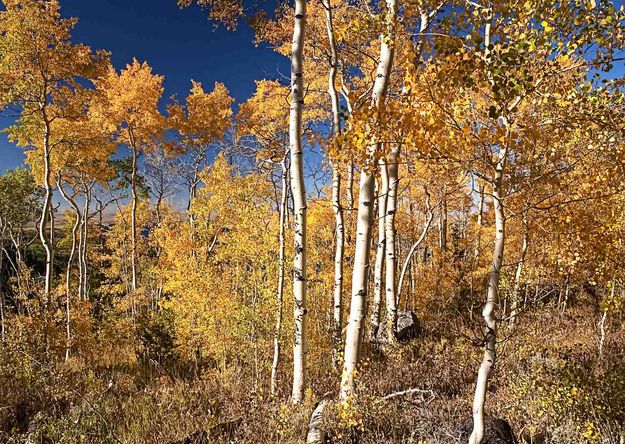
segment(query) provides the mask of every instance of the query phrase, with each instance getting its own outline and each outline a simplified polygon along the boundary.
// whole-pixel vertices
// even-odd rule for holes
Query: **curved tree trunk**
[[[485,350],[483,358],[478,374],[473,404],[473,412],[474,428],[469,440],[469,444],[480,444],[484,434],[484,406],[488,385],[488,380],[496,359],[497,321],[495,311],[498,304],[498,291],[500,272],[503,260],[505,235],[505,218],[503,202],[503,177],[507,153],[507,149],[502,146],[496,168],[493,186],[493,196],[495,216],[495,225],[496,229],[492,269],[490,275],[486,302],[482,314],[486,325],[484,342]]]
[[[352,281],[352,296],[345,343],[344,362],[340,390],[340,399],[347,400],[353,395],[355,387],[354,375],[360,358],[360,344],[364,325],[363,321],[366,315],[366,308],[368,289],[368,277],[371,234],[371,226],[373,215],[373,208],[375,173],[373,165],[365,165],[361,170],[357,230]],[[372,93],[372,106],[378,109],[382,106],[387,89],[393,61],[394,51],[392,40],[397,13],[397,0],[387,0],[386,21],[387,30],[380,38],[380,60],[378,64],[376,78]],[[369,149],[370,159],[380,150],[379,142],[374,141]]]
[[[294,320],[295,328],[293,344],[293,372],[292,403],[297,404],[303,400],[306,384],[306,322],[307,318],[306,295],[306,250],[307,246],[306,225],[306,213],[307,209],[304,179],[304,165],[302,139],[303,85],[303,58],[306,17],[306,0],[296,0],[291,60],[291,89],[290,112],[289,141],[291,160],[291,184],[294,207],[294,248],[293,271],[294,309]]]
[[[75,215],[75,221],[72,227],[72,240],[70,252],[67,263],[66,272],[66,280],[65,284],[66,288],[66,343],[65,362],[69,359],[71,347],[71,324],[70,326],[71,316],[70,304],[71,300],[71,271],[75,255],[79,228],[82,220],[79,208],[75,201],[66,194],[63,189],[60,175],[58,175],[57,182],[58,189],[61,195],[72,208]]]
[[[45,251],[46,255],[44,295],[47,299],[48,309],[51,309],[51,295],[53,264],[53,247],[51,242],[48,238],[46,224],[52,203],[52,187],[50,179],[51,174],[50,155],[50,125],[46,115],[46,111],[45,106],[42,106],[42,113],[45,127],[43,144],[44,172],[44,188],[45,192],[42,211],[38,229],[40,239]]]
[[[399,281],[397,289],[397,305],[399,306],[401,295],[402,290],[406,272],[411,262],[412,257],[418,248],[425,239],[434,217],[433,212],[430,206],[430,196],[426,189],[425,191],[426,195],[426,220],[422,232],[420,236],[417,240],[411,247],[407,255],[403,266],[400,274]]]

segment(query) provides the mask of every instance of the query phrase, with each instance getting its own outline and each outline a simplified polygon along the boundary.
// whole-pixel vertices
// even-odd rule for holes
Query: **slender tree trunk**
[[[131,189],[131,270],[132,276],[131,285],[131,289],[133,293],[137,290],[137,271],[136,256],[137,252],[136,239],[137,234],[136,221],[137,206],[138,202],[137,191],[137,163],[138,157],[136,147],[131,147],[132,155]],[[134,306],[133,308],[133,316],[134,314]]]
[[[83,263],[84,265],[83,253],[84,233],[84,229],[85,219],[81,216],[81,224],[79,228],[78,249],[77,247],[78,255],[77,259],[79,275],[78,282],[78,298],[80,301],[84,300],[83,290],[84,286],[84,276],[83,272],[84,270]]]
[[[352,296],[345,342],[344,363],[341,382],[340,393],[341,400],[347,400],[354,394],[355,386],[354,378],[360,356],[360,345],[364,325],[363,321],[366,315],[366,305],[367,301],[369,260],[373,211],[375,173],[373,165],[364,165],[361,171],[358,212],[357,230],[352,281]],[[397,14],[397,0],[387,0],[386,19],[386,30],[380,38],[380,60],[378,64],[376,77],[372,93],[372,106],[379,110],[383,103],[386,93],[392,68],[394,49],[392,40]],[[380,148],[378,140],[373,142],[369,149],[370,158],[373,158]]]
[[[156,215],[157,221],[157,226],[160,227],[162,223],[162,217],[161,212],[163,197],[163,193],[159,192],[156,203],[155,208]]]
[[[380,184],[377,188],[376,199],[377,203],[378,217],[377,225],[378,227],[378,240],[376,248],[374,271],[374,286],[373,303],[370,322],[371,323],[370,340],[376,340],[379,332],[382,298],[383,284],[383,275],[385,259],[386,228],[385,223],[388,191],[388,176],[385,172],[387,165],[381,162],[379,166],[381,173],[381,179]]]
[[[398,160],[400,152],[400,146],[398,143],[392,150],[389,156],[389,160],[387,165],[388,183],[388,191],[386,207],[386,216],[384,221],[386,234],[385,253],[385,297],[387,316],[387,338],[391,343],[395,343],[395,337],[397,314],[397,300],[396,281],[397,259],[398,254],[396,241],[395,220],[397,201],[399,177],[399,165]]]
[[[354,193],[353,189],[354,185],[354,173],[355,167],[353,161],[350,161],[348,166],[346,190],[347,206],[349,212],[353,212],[354,202]]]
[[[334,259],[335,268],[334,272],[333,313],[332,337],[334,352],[334,361],[336,364],[341,345],[342,316],[343,308],[342,300],[343,286],[343,270],[345,235],[344,217],[341,201],[341,171],[337,162],[332,162],[332,205],[335,216],[335,237],[336,241]],[[337,72],[339,62],[336,42],[333,27],[333,21],[331,0],[325,0],[323,4],[325,11],[326,28],[330,50],[330,67],[328,75],[328,90],[332,111],[332,135],[338,137],[341,133],[341,126],[338,93],[336,87]]]
[[[505,226],[505,218],[503,202],[503,177],[508,149],[502,146],[495,171],[493,186],[493,196],[495,216],[495,225],[496,229],[492,269],[490,275],[486,302],[482,314],[486,325],[484,342],[485,350],[483,358],[478,374],[473,405],[473,412],[474,428],[469,440],[469,444],[480,444],[484,434],[484,406],[488,385],[488,380],[496,359],[497,321],[495,311],[498,304],[498,292],[500,272],[504,256]]]
[[[343,268],[344,258],[345,230],[343,212],[341,204],[340,190],[341,186],[341,173],[337,165],[333,165],[332,203],[335,216],[335,235],[334,274],[333,305],[333,317],[332,338],[334,349],[335,363],[341,348],[341,340],[343,305],[342,301],[343,285]]]
[[[521,278],[529,242],[529,226],[527,217],[524,217],[523,221],[524,227],[524,231],[520,256],[516,267],[512,295],[510,315],[510,324],[512,328],[515,324],[518,311],[520,294]]]
[[[447,206],[446,187],[443,187],[442,205],[441,206],[439,220],[439,247],[442,253],[447,251],[447,229],[448,225],[447,218]]]
[[[603,355],[604,346],[606,335],[606,322],[608,314],[608,310],[606,306],[603,311],[603,313],[600,319],[599,326],[600,331],[599,346],[599,358],[602,359]],[[616,291],[616,276],[614,276],[612,280],[612,286],[610,294],[611,299],[614,300],[615,295]]]
[[[0,239],[0,338],[3,342],[5,339],[5,313],[6,309],[5,307],[6,301],[5,288],[2,284],[2,277],[4,261],[3,262],[5,249],[4,244],[4,235],[3,232],[0,236],[3,236]]]
[[[192,213],[192,204],[197,194],[197,190],[200,165],[204,160],[206,155],[206,151],[202,151],[195,160],[193,166],[193,174],[192,179],[189,185],[189,198],[187,206],[187,213],[191,227],[194,227],[195,223],[195,217]]]
[[[570,268],[568,269],[567,270],[567,274],[565,282],[565,288],[564,299],[560,308],[560,312],[562,316],[566,310],[568,303],[569,296],[570,290],[570,278],[571,272]]]
[[[79,228],[81,224],[81,216],[79,208],[75,201],[66,194],[63,189],[60,175],[58,175],[57,184],[58,189],[61,195],[72,208],[75,215],[75,221],[72,227],[72,240],[70,252],[67,263],[66,272],[66,280],[65,284],[66,288],[66,344],[65,361],[67,362],[69,359],[71,347],[71,309],[70,305],[71,299],[71,270],[73,265],[76,249]]]
[[[45,127],[43,144],[44,172],[44,187],[45,193],[43,203],[42,214],[39,223],[39,236],[46,254],[45,278],[44,291],[44,295],[47,301],[48,309],[51,309],[51,295],[53,264],[53,247],[51,242],[48,238],[46,226],[46,222],[52,205],[52,194],[53,194],[51,182],[50,147],[50,125],[47,118],[45,105],[41,108]]]
[[[474,257],[475,255],[477,265],[479,265],[479,261],[481,245],[481,233],[483,222],[484,199],[485,195],[485,184],[481,184],[479,190],[478,212],[477,217],[477,226],[478,232],[477,232],[475,248]]]
[[[420,236],[417,240],[411,247],[407,255],[403,266],[400,274],[399,281],[397,289],[397,302],[398,306],[401,296],[405,275],[411,262],[412,257],[418,248],[425,239],[426,237],[434,216],[430,206],[430,196],[426,189],[425,191],[426,195],[426,218],[424,226],[422,232]]]
[[[292,403],[297,404],[303,400],[306,385],[306,326],[307,314],[306,299],[306,256],[307,252],[306,219],[307,206],[304,179],[304,164],[302,140],[302,118],[304,94],[303,85],[303,58],[306,17],[306,0],[295,0],[295,8],[294,25],[291,60],[291,91],[289,141],[291,158],[291,183],[294,206],[294,248],[293,271],[294,306],[294,320],[295,328],[293,346],[293,372]]]
[[[22,315],[23,313],[23,304],[26,298],[26,289],[24,284],[23,273],[24,268],[21,241],[21,233],[16,237],[10,232],[11,240],[15,249],[15,262],[13,265],[15,271],[18,290],[17,298],[15,302],[17,314]],[[6,249],[4,249],[7,259],[12,262]],[[5,307],[5,314],[6,312],[6,305]]]
[[[81,252],[80,256],[81,262],[82,286],[80,292],[81,300],[87,300],[88,296],[88,253],[89,217],[89,213],[91,197],[92,185],[86,185],[85,183],[84,188],[85,200],[83,210],[82,223],[83,221],[81,236],[82,243],[80,244]]]
[[[283,301],[285,266],[285,230],[286,216],[288,197],[288,174],[286,162],[286,153],[284,158],[281,163],[281,175],[282,193],[279,211],[279,263],[277,293],[277,306],[276,321],[274,335],[274,351],[271,375],[270,392],[272,396],[276,396],[277,392],[277,375],[280,363],[281,355],[281,346],[280,342],[282,326],[283,310]]]
[[[603,313],[600,319],[599,326],[600,330],[599,349],[599,358],[601,359],[603,358],[603,354],[604,346],[606,335],[606,328],[605,326],[608,313],[608,309],[604,309]]]

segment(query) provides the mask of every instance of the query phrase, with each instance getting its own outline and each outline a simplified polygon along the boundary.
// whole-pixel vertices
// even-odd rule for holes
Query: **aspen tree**
[[[285,271],[285,257],[286,241],[285,237],[286,221],[286,216],[288,209],[288,175],[287,158],[288,152],[286,152],[281,162],[281,188],[282,192],[279,207],[279,255],[278,259],[279,263],[277,290],[277,310],[273,344],[274,348],[271,372],[270,390],[271,396],[276,396],[277,392],[277,375],[280,363],[281,353],[281,346],[280,342],[282,329],[283,317],[283,302]]]
[[[396,277],[397,260],[395,222],[395,215],[397,207],[398,178],[398,159],[400,147],[398,143],[391,151],[389,155],[389,162],[382,169],[382,174],[387,176],[387,189],[384,224],[385,236],[385,280],[384,284],[386,309],[386,333],[387,339],[391,344],[396,341],[397,304]]]
[[[76,196],[70,196],[64,191],[62,182],[61,175],[57,173],[57,187],[60,193],[65,200],[71,207],[74,213],[74,221],[71,232],[71,242],[70,253],[68,257],[66,269],[66,278],[65,282],[66,292],[66,342],[65,361],[69,360],[71,345],[71,336],[70,323],[71,317],[70,312],[71,290],[71,271],[76,251],[77,243],[78,231],[82,223],[82,219],[79,208],[74,198]],[[81,279],[80,285],[82,285],[82,281]]]
[[[137,241],[138,171],[140,154],[154,151],[158,146],[158,141],[165,128],[165,120],[156,107],[163,91],[163,77],[154,74],[147,63],[140,63],[135,59],[118,74],[113,67],[109,67],[106,73],[95,81],[100,100],[96,101],[90,111],[94,120],[98,121],[114,134],[117,142],[128,147],[131,154],[131,275],[131,291],[136,291],[138,286]]]
[[[377,207],[377,217],[378,237],[375,254],[374,273],[373,279],[374,283],[373,290],[373,302],[370,321],[371,325],[370,340],[376,340],[379,332],[381,310],[382,298],[382,293],[384,289],[384,273],[386,234],[386,226],[385,222],[387,213],[386,208],[388,192],[388,175],[383,172],[386,168],[386,164],[380,164],[381,175],[379,183],[376,187],[377,191],[376,201]]]
[[[71,31],[78,20],[62,18],[60,14],[60,6],[57,0],[42,1],[32,0],[4,0],[5,10],[0,12],[0,110],[14,104],[21,108],[21,117],[10,131],[10,137],[20,145],[38,150],[40,155],[34,157],[40,164],[41,182],[45,191],[38,227],[39,237],[46,255],[45,266],[44,295],[51,310],[54,248],[47,227],[53,199],[53,166],[51,160],[52,151],[64,142],[56,130],[63,118],[64,108],[64,90],[73,89],[76,79],[91,77],[97,59],[105,56],[96,57],[87,46],[71,44]]]
[[[255,94],[241,105],[237,117],[241,137],[252,135],[256,144],[253,154],[261,164],[280,164],[280,198],[278,202],[279,221],[278,274],[276,293],[276,308],[273,344],[273,357],[271,370],[270,389],[272,396],[276,396],[278,383],[277,379],[282,357],[281,339],[282,335],[286,258],[286,235],[289,192],[289,170],[288,166],[289,158],[288,140],[289,134],[289,109],[286,105],[290,90],[285,86],[273,81],[257,81]]]
[[[335,243],[334,266],[333,314],[332,338],[334,345],[335,362],[340,348],[342,324],[343,305],[342,301],[343,283],[343,270],[345,239],[345,229],[343,209],[341,202],[341,173],[338,161],[332,161],[332,205],[335,216]],[[337,44],[334,33],[333,13],[331,0],[326,0],[322,3],[325,10],[325,18],[329,49],[328,93],[330,100],[332,116],[331,137],[341,136],[341,120],[339,108],[339,97],[336,85],[339,66],[339,58]]]
[[[307,315],[306,298],[306,251],[307,247],[306,226],[306,194],[304,180],[304,159],[302,133],[302,119],[304,100],[303,62],[306,19],[306,0],[296,0],[295,4],[291,62],[291,92],[289,126],[289,148],[291,159],[291,187],[294,205],[294,245],[293,268],[294,315],[295,329],[293,343],[293,374],[292,403],[297,404],[303,400],[306,385],[306,327]]]
[[[354,395],[355,385],[355,374],[360,356],[360,343],[363,332],[368,290],[369,253],[371,238],[371,228],[373,217],[373,209],[375,174],[374,165],[363,165],[360,175],[358,206],[358,215],[356,231],[356,248],[354,258],[350,310],[345,342],[345,353],[343,370],[340,389],[340,397],[344,402]],[[372,92],[371,107],[379,111],[381,110],[389,83],[392,68],[394,53],[394,45],[392,41],[396,24],[398,0],[387,0],[384,21],[386,29],[380,38],[380,55],[377,69],[377,73]],[[368,149],[371,159],[380,151],[380,142],[373,140]]]
[[[199,177],[202,166],[206,161],[211,144],[222,140],[227,129],[231,122],[233,113],[231,108],[234,99],[229,95],[229,91],[222,83],[216,82],[212,91],[206,93],[201,83],[192,81],[192,87],[183,104],[174,103],[168,106],[169,121],[178,138],[177,144],[187,160],[182,171],[188,190],[187,213],[190,224],[195,224],[191,207],[193,199],[197,196],[197,190],[200,183]]]

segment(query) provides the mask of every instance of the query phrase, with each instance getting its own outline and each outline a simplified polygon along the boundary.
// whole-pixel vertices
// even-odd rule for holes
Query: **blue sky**
[[[112,61],[117,68],[121,68],[135,57],[141,61],[147,61],[157,73],[165,76],[164,103],[173,93],[184,99],[190,88],[190,79],[202,82],[207,89],[211,89],[215,81],[223,82],[238,101],[244,101],[254,91],[254,80],[265,78],[275,78],[290,74],[288,60],[266,47],[255,47],[253,43],[254,34],[244,22],[237,31],[229,31],[208,21],[206,12],[197,7],[180,10],[174,0],[61,0],[63,16],[79,17],[79,22],[73,33],[73,41],[84,43],[95,49],[105,49],[112,52]],[[22,150],[9,143],[4,134],[0,134],[0,172],[23,163]],[[4,128],[12,122],[6,114],[0,117],[0,128]]]
[[[63,16],[79,17],[79,22],[73,33],[74,41],[87,44],[96,49],[105,49],[111,51],[113,64],[119,69],[136,57],[141,61],[147,61],[157,73],[165,76],[164,105],[170,96],[176,94],[181,98],[185,97],[190,87],[190,78],[201,82],[209,90],[215,81],[222,81],[239,102],[250,96],[254,89],[254,80],[265,78],[285,78],[289,73],[289,61],[265,46],[255,47],[253,43],[254,34],[246,24],[242,23],[237,31],[229,31],[209,21],[206,12],[195,6],[180,11],[175,0],[61,0]],[[23,151],[8,142],[5,134],[0,134],[0,172],[23,164]],[[624,75],[625,63],[618,61],[610,77]],[[8,126],[12,121],[10,117],[0,115],[0,129]],[[266,0],[264,8],[271,9],[271,0]],[[613,3],[619,7],[624,0],[618,0]]]

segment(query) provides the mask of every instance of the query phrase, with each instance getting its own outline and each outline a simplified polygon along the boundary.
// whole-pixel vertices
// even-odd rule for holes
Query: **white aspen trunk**
[[[193,168],[193,174],[192,179],[189,185],[189,197],[187,207],[187,213],[191,227],[195,227],[195,218],[192,212],[192,204],[196,196],[197,192],[197,188],[199,181],[199,170],[201,162],[205,159],[206,155],[206,151],[202,151],[194,161]]]
[[[340,391],[341,399],[346,400],[352,396],[355,387],[354,380],[354,375],[360,356],[360,341],[364,325],[363,321],[366,315],[366,306],[367,300],[369,260],[371,232],[373,213],[372,209],[374,201],[374,185],[375,177],[373,173],[362,172],[360,180],[359,201],[356,241],[356,249],[354,257],[354,270],[352,280],[352,294],[349,317],[345,341],[343,370]]]
[[[600,330],[599,351],[599,358],[601,359],[603,356],[603,352],[606,334],[606,328],[605,326],[608,313],[608,309],[604,309],[600,322]]]
[[[81,214],[81,224],[79,228],[78,249],[77,247],[78,258],[77,256],[79,274],[78,281],[78,298],[81,302],[83,299],[83,295],[84,279],[83,272],[84,268],[83,266],[84,262],[83,255],[84,230],[84,226],[85,220]]]
[[[347,171],[345,188],[346,190],[345,196],[346,200],[346,211],[347,209],[345,220],[345,234],[344,238],[345,244],[351,245],[353,241],[352,234],[354,208],[354,175],[355,167],[354,162],[350,160]],[[348,257],[348,264],[353,264],[353,257]]]
[[[394,344],[396,337],[395,337],[397,314],[397,304],[396,283],[397,255],[396,246],[395,219],[399,179],[398,175],[399,171],[398,156],[399,158],[400,144],[392,149],[387,166],[388,182],[388,190],[386,208],[386,216],[384,222],[386,234],[385,237],[385,298],[387,317],[387,340]]]
[[[44,289],[44,295],[47,301],[48,309],[51,309],[51,293],[53,266],[53,246],[47,235],[46,225],[46,221],[48,217],[52,203],[52,187],[50,179],[51,174],[50,155],[50,124],[47,117],[45,105],[42,105],[41,110],[45,127],[43,144],[44,164],[44,188],[45,192],[42,211],[38,229],[40,239],[46,254],[45,278]]]
[[[474,427],[469,440],[469,444],[480,444],[484,435],[484,406],[488,385],[488,380],[496,359],[496,347],[497,321],[495,311],[498,304],[498,291],[500,272],[503,260],[505,235],[505,218],[503,202],[503,177],[507,154],[506,147],[501,147],[493,181],[493,196],[495,216],[495,229],[496,227],[492,269],[490,275],[486,302],[482,314],[486,325],[485,330],[485,350],[483,358],[478,374],[473,404],[473,419]]]
[[[6,328],[5,325],[5,295],[4,291],[0,289],[0,338],[3,342],[5,339]],[[3,268],[4,250],[5,252],[4,243],[4,235],[5,234],[1,233],[0,244],[0,279]]]
[[[131,267],[132,278],[131,283],[131,289],[133,293],[137,290],[137,275],[136,252],[136,228],[137,196],[136,182],[137,178],[137,151],[135,147],[131,145],[132,157],[131,188]],[[134,317],[134,303],[133,305],[133,319]]]
[[[477,215],[477,228],[476,239],[474,247],[474,267],[473,271],[476,271],[479,266],[481,245],[481,240],[483,220],[484,197],[485,195],[485,184],[481,184],[479,188],[478,212]],[[473,282],[475,278],[472,274],[471,283],[471,296],[473,296]]]
[[[342,320],[343,306],[342,300],[343,286],[343,270],[344,256],[345,230],[343,212],[340,199],[341,175],[338,165],[333,165],[332,203],[335,216],[335,234],[336,241],[334,259],[334,279],[333,302],[333,316],[332,339],[334,347],[335,359],[340,351],[341,343]]]
[[[518,312],[520,287],[521,283],[521,278],[529,242],[529,227],[527,217],[523,218],[524,228],[524,232],[520,256],[515,272],[515,277],[513,286],[510,315],[510,325],[513,327],[515,323]]]
[[[439,220],[439,247],[442,253],[443,252],[447,251],[447,208],[446,187],[443,187],[442,205],[441,206]]]
[[[68,196],[64,191],[61,182],[60,174],[58,175],[57,182],[58,189],[61,195],[72,208],[75,215],[75,221],[72,227],[72,240],[70,252],[67,263],[66,272],[66,280],[65,284],[66,288],[66,344],[65,361],[67,362],[69,359],[71,347],[71,312],[70,308],[71,296],[71,271],[75,255],[79,228],[82,220],[79,208],[75,201]]]
[[[82,227],[81,238],[82,242],[80,247],[81,251],[80,257],[81,261],[81,268],[82,280],[80,292],[80,296],[81,300],[86,300],[88,297],[88,256],[87,258],[88,246],[89,210],[90,206],[92,186],[84,185],[85,202],[84,203],[82,219],[83,224]]]
[[[352,282],[350,312],[345,341],[344,362],[340,390],[340,398],[346,402],[354,393],[355,387],[354,378],[360,356],[360,342],[364,326],[363,321],[366,315],[366,305],[367,301],[369,260],[373,211],[375,172],[372,165],[365,165],[361,170],[356,241]],[[392,68],[394,49],[392,39],[397,13],[397,0],[387,0],[386,21],[387,31],[380,37],[380,58],[377,69],[377,73],[372,93],[372,106],[380,110],[385,97]],[[368,151],[372,159],[379,150],[379,142],[374,140]]]
[[[562,303],[562,305],[560,309],[561,311],[561,315],[563,315],[566,310],[566,309],[568,302],[570,287],[570,274],[571,272],[570,267],[567,271],[567,275],[565,283],[565,290],[564,299]]]
[[[503,178],[507,154],[507,147],[505,143],[500,147],[498,159],[495,169],[495,174],[492,182],[493,194],[493,203],[495,215],[495,238],[492,267],[489,279],[488,293],[482,315],[486,325],[484,341],[485,349],[483,358],[478,373],[473,403],[473,429],[469,439],[469,444],[481,444],[484,434],[484,407],[489,377],[496,360],[496,344],[497,322],[495,313],[498,303],[498,289],[500,272],[503,261],[505,234],[505,217],[503,203]],[[484,56],[488,63],[490,54],[492,10],[489,9],[484,31]]]
[[[603,352],[606,335],[606,322],[608,313],[608,309],[604,307],[603,313],[600,320],[599,326],[600,330],[599,349],[599,358],[602,359],[603,357]],[[616,276],[614,276],[612,280],[611,297],[612,301],[614,299],[616,291]]]
[[[425,239],[429,230],[429,229],[434,217],[433,213],[430,207],[430,196],[426,189],[426,206],[427,210],[426,220],[422,232],[420,236],[417,240],[411,247],[407,255],[402,268],[397,289],[397,305],[399,305],[405,277],[405,275],[411,262],[412,257],[418,248]]]
[[[285,227],[288,196],[288,173],[286,163],[286,153],[284,158],[281,163],[281,178],[282,192],[279,211],[279,263],[277,293],[277,306],[276,321],[274,335],[274,351],[271,374],[270,389],[271,396],[276,396],[277,392],[277,377],[281,356],[281,346],[280,342],[282,326],[283,310],[283,301],[285,269]]]
[[[353,161],[350,161],[348,168],[346,184],[346,189],[347,207],[349,212],[352,212],[354,208],[354,193],[353,189],[354,185],[354,171],[355,167]]]
[[[307,313],[306,300],[306,250],[307,246],[306,225],[306,197],[304,179],[304,165],[302,139],[302,119],[304,94],[303,77],[303,58],[306,17],[306,0],[295,0],[294,26],[291,59],[291,92],[289,136],[289,144],[291,159],[291,184],[294,208],[294,248],[293,271],[294,309],[294,321],[295,327],[293,345],[293,372],[292,403],[297,404],[303,400],[306,385],[306,327]]]
[[[15,250],[15,262],[12,261],[7,251],[3,248],[6,257],[12,265],[15,271],[18,290],[17,298],[15,301],[16,310],[19,315],[23,315],[23,303],[26,299],[26,289],[23,280],[23,272],[24,268],[21,242],[21,232],[17,237],[12,234],[14,233],[8,232]],[[6,299],[5,301],[5,314],[6,312]]]
[[[343,210],[341,203],[341,173],[338,163],[332,162],[332,205],[335,216],[335,237],[336,241],[334,259],[334,269],[333,314],[332,338],[334,349],[334,362],[337,362],[337,358],[340,351],[341,343],[342,319],[343,306],[342,302],[343,282],[343,272],[345,233]],[[332,136],[340,136],[341,128],[338,93],[336,87],[337,70],[339,61],[336,42],[334,34],[331,0],[325,0],[323,4],[325,10],[326,28],[330,50],[330,67],[328,75],[328,92],[330,99],[332,111]]]
[[[373,300],[370,323],[371,323],[370,340],[375,341],[378,337],[380,322],[381,309],[383,285],[384,285],[383,278],[385,253],[386,233],[385,221],[386,215],[386,207],[388,192],[388,175],[385,173],[386,169],[386,163],[380,162],[379,166],[381,174],[379,185],[376,186],[377,190],[376,196],[378,220],[377,219],[378,233],[378,240],[376,248],[374,268],[374,285]]]

